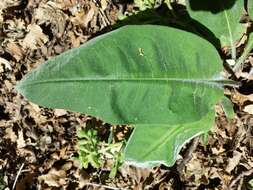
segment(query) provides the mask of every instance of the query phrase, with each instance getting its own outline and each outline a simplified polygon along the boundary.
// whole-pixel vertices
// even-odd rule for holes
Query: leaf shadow
[[[214,45],[219,52],[221,52],[221,45],[220,41],[207,27],[195,20],[190,17],[187,11],[185,6],[177,4],[172,4],[173,10],[170,10],[166,4],[162,4],[162,5],[155,9],[148,9],[144,11],[141,11],[128,17],[123,20],[118,21],[112,26],[108,27],[91,37],[94,37],[99,35],[121,27],[127,25],[144,25],[148,24],[153,25],[159,25],[171,27],[176,28],[193,33],[207,40]]]
[[[193,11],[209,11],[215,14],[220,12],[231,8],[235,4],[236,0],[203,0],[188,0],[190,6]]]

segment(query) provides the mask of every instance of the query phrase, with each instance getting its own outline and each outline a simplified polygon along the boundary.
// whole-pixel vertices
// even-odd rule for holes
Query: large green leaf
[[[248,0],[247,3],[248,13],[251,19],[252,21],[253,19],[253,1],[252,0]]]
[[[29,100],[43,106],[54,108],[60,108],[85,113],[99,117],[107,122],[115,124],[132,124],[136,126],[136,130],[130,140],[129,149],[126,153],[126,159],[139,161],[152,159],[156,164],[163,163],[170,166],[175,160],[175,156],[184,142],[197,134],[204,132],[212,126],[213,118],[207,117],[213,110],[213,106],[224,94],[221,86],[224,81],[219,80],[219,73],[223,68],[218,54],[213,46],[198,36],[177,29],[159,26],[144,25],[146,26],[127,26],[93,39],[78,48],[66,52],[48,61],[40,66],[22,80],[16,88]],[[143,142],[153,147],[162,147],[161,152],[167,148],[168,152],[151,156],[142,154],[142,159],[139,159],[138,152],[147,147]],[[165,143],[158,140],[159,136],[167,141]]]
[[[232,50],[232,56],[234,60],[236,57],[236,40],[239,40],[242,36],[243,32],[245,31],[245,27],[239,23],[241,15],[242,15],[244,7],[244,0],[187,0],[186,2],[187,6],[190,16],[202,24],[210,30],[220,41],[222,47],[226,46],[230,46]]]

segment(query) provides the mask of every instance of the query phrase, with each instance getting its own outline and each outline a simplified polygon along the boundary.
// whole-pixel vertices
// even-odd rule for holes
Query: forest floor
[[[0,2],[0,141],[0,189],[33,190],[37,189],[50,190],[64,189],[68,190],[77,189],[203,189],[253,189],[253,183],[253,116],[253,110],[251,105],[253,101],[253,94],[247,93],[233,89],[225,89],[226,93],[235,105],[236,114],[233,119],[228,119],[221,108],[217,106],[216,122],[208,138],[208,143],[204,144],[200,138],[196,138],[186,145],[181,152],[176,164],[170,168],[163,166],[150,169],[143,169],[125,165],[121,166],[113,179],[109,177],[110,170],[112,163],[106,161],[103,167],[97,169],[90,166],[86,169],[81,169],[78,161],[74,158],[77,154],[76,142],[77,144],[76,133],[77,129],[87,126],[97,127],[101,139],[108,139],[108,131],[113,128],[119,136],[128,131],[127,126],[112,126],[89,116],[65,111],[60,109],[53,110],[40,107],[25,100],[14,88],[17,82],[28,72],[46,60],[67,50],[81,45],[91,38],[105,31],[110,31],[119,18],[138,9],[131,4],[121,4],[105,0],[96,1],[88,0],[81,1],[73,0],[5,0]],[[245,64],[247,68],[243,74],[244,78],[252,67],[253,61],[251,54]],[[250,82],[253,78],[247,78]]]

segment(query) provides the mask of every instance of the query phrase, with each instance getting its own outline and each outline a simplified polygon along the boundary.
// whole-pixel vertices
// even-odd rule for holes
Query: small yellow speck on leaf
[[[139,53],[140,56],[144,56],[144,50],[141,48],[138,49]]]

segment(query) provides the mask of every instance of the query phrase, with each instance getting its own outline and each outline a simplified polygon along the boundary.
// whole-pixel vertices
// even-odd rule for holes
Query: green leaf
[[[246,28],[241,24],[239,22],[244,9],[244,0],[204,0],[206,1],[200,0],[187,0],[186,2],[187,6],[190,16],[202,24],[206,27],[219,39],[221,43],[221,47],[230,46],[232,53],[232,57],[235,61],[236,57],[236,40],[239,40]]]
[[[187,142],[192,138],[206,132],[210,129],[214,122],[214,111],[210,111],[207,115],[200,120],[195,122],[186,123],[177,125],[136,125],[135,129],[131,136],[125,152],[126,162],[140,167],[150,167],[158,165],[163,164],[167,166],[171,166],[174,164],[178,154],[183,145]]]
[[[117,124],[133,124],[138,130],[145,130],[144,126],[151,132],[158,133],[163,136],[164,130],[160,131],[161,126],[165,126],[166,130],[171,126],[174,130],[179,131],[188,126],[187,132],[182,140],[166,144],[170,146],[174,144],[176,152],[167,152],[163,154],[172,154],[166,162],[158,162],[168,164],[174,163],[175,155],[183,143],[183,139],[189,139],[196,135],[209,129],[211,125],[205,125],[210,123],[202,123],[202,128],[195,129],[193,124],[199,122],[213,111],[213,106],[223,95],[222,84],[227,81],[219,79],[219,74],[222,69],[222,65],[219,55],[211,44],[196,35],[172,28],[160,26],[142,25],[144,26],[126,26],[91,40],[80,47],[66,52],[44,63],[24,78],[19,84],[17,88],[26,98],[35,103],[52,108],[61,108],[84,113],[99,117],[108,123]],[[166,141],[172,141],[178,137],[178,132],[170,134],[171,138]],[[142,149],[144,145],[137,144],[136,146]],[[160,139],[153,138],[149,140],[155,141]],[[158,156],[153,160],[161,160]],[[130,141],[135,140],[135,134]],[[143,135],[139,138],[147,138]],[[179,129],[175,129],[178,125]]]
[[[233,110],[234,105],[233,104],[229,99],[224,96],[221,100],[221,104],[225,113],[227,118],[232,119],[234,116],[234,108]]]
[[[233,70],[235,73],[241,70],[239,69],[242,69],[242,65],[246,59],[253,48],[253,33],[250,33],[249,38],[247,42],[246,47],[245,47],[243,52],[241,56],[237,61],[235,67],[234,66]]]
[[[248,13],[252,21],[253,19],[253,1],[252,0],[248,0],[247,3],[248,3],[247,8],[248,6]]]

